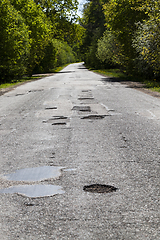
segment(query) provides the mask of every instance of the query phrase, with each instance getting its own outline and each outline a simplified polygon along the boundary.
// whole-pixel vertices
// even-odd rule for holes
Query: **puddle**
[[[82,119],[101,119],[105,118],[106,115],[90,115],[86,116],[80,118]]]
[[[16,172],[9,174],[8,174],[4,176],[7,180],[16,181],[39,181],[51,178],[58,178],[61,174],[61,169],[63,169],[63,167],[49,166],[44,166],[40,167],[34,168],[29,168],[18,170]]]
[[[53,185],[17,185],[19,186],[15,186],[3,189],[0,189],[0,193],[9,193],[11,194],[16,193],[27,197],[34,198],[41,197],[52,196],[58,194],[62,194],[66,192],[64,191],[63,191],[61,186]]]
[[[71,109],[73,110],[85,112],[91,112],[91,110],[90,106],[75,106]]]
[[[108,185],[96,184],[91,184],[93,185],[84,186],[83,189],[84,191],[96,193],[107,193],[112,192],[117,190],[118,189],[113,186]]]

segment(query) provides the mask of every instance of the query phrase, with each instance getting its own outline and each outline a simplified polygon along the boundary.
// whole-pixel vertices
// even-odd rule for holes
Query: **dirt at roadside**
[[[140,83],[138,82],[124,81],[125,82],[121,82],[119,83],[128,85],[128,88],[133,88],[137,90],[141,91],[154,97],[160,98],[160,92],[152,91],[146,88],[145,89],[145,84]]]
[[[39,77],[38,78],[30,80],[20,83],[19,83],[14,86],[8,87],[9,88],[4,88],[0,89],[0,96],[6,93],[7,92],[8,92],[14,89],[19,86],[27,83],[28,82],[36,81],[42,79],[42,78],[54,75],[56,73],[49,73],[45,74],[35,74],[31,76]]]

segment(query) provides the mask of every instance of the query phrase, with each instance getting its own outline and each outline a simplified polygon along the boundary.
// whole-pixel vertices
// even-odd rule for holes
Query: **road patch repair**
[[[101,119],[105,118],[106,115],[89,115],[81,117],[81,119],[91,119],[96,120],[97,119]]]
[[[54,116],[52,117],[47,120],[44,120],[41,122],[46,123],[51,123],[53,125],[67,125],[68,121],[69,123],[69,118],[65,116]]]
[[[71,109],[73,110],[83,112],[91,112],[91,107],[89,106],[75,106]]]

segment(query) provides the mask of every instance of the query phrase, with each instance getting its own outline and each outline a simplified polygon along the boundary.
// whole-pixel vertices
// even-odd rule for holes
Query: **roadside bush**
[[[148,76],[148,75],[152,78],[156,78],[160,77],[160,18],[154,19],[152,18],[147,21],[143,21],[143,23],[139,23],[138,26],[138,30],[133,41],[133,45],[135,48],[138,54],[138,56],[135,60],[135,64],[138,71],[144,75]]]
[[[47,18],[40,5],[38,5],[32,0],[10,0],[12,5],[14,6],[16,10],[20,12],[21,16],[24,18],[25,22],[28,27],[29,31],[30,45],[31,45],[27,68],[27,74],[32,75],[34,69],[36,65],[40,63],[44,56],[44,52],[45,48],[48,44],[51,38],[51,24]]]
[[[75,62],[75,57],[71,47],[66,43],[60,41],[56,39],[52,39],[46,47],[44,51],[44,57],[40,63],[35,67],[34,72],[50,72],[56,67],[69,63]]]
[[[74,53],[72,50],[72,49],[67,43],[63,42],[64,43],[60,42],[58,43],[59,45],[58,51],[56,57],[57,62],[57,66],[63,65],[68,63],[72,63],[76,61]]]
[[[120,57],[120,45],[119,45],[117,40],[113,33],[107,30],[106,32],[105,30],[103,37],[100,39],[98,41],[97,56],[100,61],[104,64],[106,68],[109,68],[115,66],[119,64],[119,65],[121,64]]]
[[[14,9],[15,8],[11,5],[9,0],[0,0],[0,83],[4,83],[5,81],[10,79],[13,78],[22,76],[26,71],[26,65],[29,53],[30,48],[29,39],[28,27],[26,25],[22,16]]]

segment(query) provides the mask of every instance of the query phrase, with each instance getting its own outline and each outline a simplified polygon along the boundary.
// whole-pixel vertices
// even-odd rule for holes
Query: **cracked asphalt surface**
[[[46,185],[60,186],[63,190],[61,194],[39,197],[28,197],[20,192],[14,193],[0,193],[0,239],[7,240],[24,239],[28,240],[47,239],[114,240],[160,240],[159,189],[160,136],[160,99],[156,98],[117,82],[113,82],[108,78],[86,70],[81,62],[70,65],[59,73],[36,81],[24,84],[0,96],[0,190],[18,186],[43,185],[42,192]],[[13,174],[18,170],[23,171],[30,168],[37,169],[46,166],[55,166],[61,173],[57,176],[33,181],[15,180],[10,180],[6,176]],[[116,188],[115,192],[103,193],[87,192],[83,190],[84,186],[93,184],[111,185]]]

